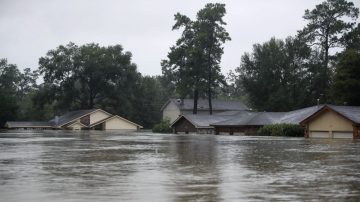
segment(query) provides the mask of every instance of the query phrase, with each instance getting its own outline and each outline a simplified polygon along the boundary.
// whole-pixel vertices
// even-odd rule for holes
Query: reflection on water
[[[0,193],[1,201],[188,201],[259,201],[267,200],[282,201],[306,201],[310,200],[357,201],[360,197],[360,142],[349,140],[311,140],[300,138],[250,137],[232,136],[152,134],[143,133],[131,134],[122,134],[97,132],[66,132],[62,131],[28,132],[11,131],[0,134]]]

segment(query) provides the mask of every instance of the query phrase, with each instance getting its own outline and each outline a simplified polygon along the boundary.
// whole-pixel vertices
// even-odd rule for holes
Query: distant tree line
[[[225,14],[225,4],[208,4],[198,12],[196,21],[192,21],[187,17],[180,14],[175,15],[175,24],[172,30],[183,28],[182,34],[175,45],[171,47],[167,59],[162,61],[162,71],[169,86],[172,86],[177,97],[194,99],[194,109],[192,113],[196,114],[196,102],[199,97],[210,98],[214,97],[229,99],[238,99],[244,101],[255,110],[264,111],[286,111],[314,105],[318,103],[328,103],[354,105],[360,105],[360,91],[356,90],[360,83],[360,77],[358,73],[360,66],[358,62],[359,51],[360,25],[356,23],[359,13],[359,9],[355,7],[353,3],[345,0],[327,0],[310,10],[306,10],[303,18],[309,23],[294,36],[290,36],[285,39],[278,39],[274,37],[262,44],[254,44],[252,52],[244,54],[241,58],[241,65],[229,73],[226,78],[221,73],[219,64],[223,53],[222,44],[230,38],[224,27],[226,23],[221,19]],[[212,41],[216,44],[212,57],[207,57],[207,49]],[[218,24],[210,23],[212,29],[204,29],[203,22],[214,20]],[[215,64],[211,72],[207,66],[208,62]],[[211,36],[209,30],[218,30],[213,33],[215,37]]]
[[[162,83],[162,77],[158,76],[143,76],[138,72],[135,64],[131,62],[132,54],[124,51],[121,45],[102,47],[95,43],[78,46],[72,42],[64,46],[62,45],[53,50],[48,51],[46,56],[40,58],[38,70],[31,72],[30,69],[26,69],[22,72],[19,71],[16,65],[8,64],[6,60],[2,59],[0,63],[0,100],[1,104],[0,123],[2,126],[6,121],[17,120],[48,120],[52,118],[56,115],[60,115],[68,111],[73,110],[96,108],[101,108],[111,113],[118,114],[142,125],[147,128],[150,128],[161,119],[160,107],[165,102],[168,97]],[[39,75],[43,76],[43,83],[37,86],[36,81]]]
[[[314,10],[306,10],[303,18],[309,23],[295,36],[290,36],[284,40],[273,38],[262,44],[254,44],[252,53],[245,53],[241,59],[241,64],[231,76],[233,81],[230,89],[235,95],[239,96],[238,92],[243,93],[241,96],[245,96],[249,103],[254,109],[272,111],[285,111],[313,105],[317,102],[352,105],[360,105],[360,77],[359,73],[360,69],[359,57],[360,51],[359,41],[360,37],[360,26],[356,22],[360,10],[354,7],[354,3],[343,0],[328,0],[316,6]]]
[[[307,25],[294,36],[290,36],[285,39],[272,38],[267,42],[254,45],[252,52],[244,54],[241,58],[241,65],[225,77],[220,70],[221,57],[223,53],[223,44],[231,39],[225,28],[226,23],[222,20],[226,13],[225,4],[208,4],[198,12],[195,21],[177,12],[173,30],[182,29],[182,35],[171,48],[166,59],[161,62],[162,76],[143,76],[137,70],[137,66],[132,61],[132,53],[124,51],[122,45],[116,45],[104,47],[94,43],[79,46],[73,43],[58,46],[39,59],[39,68],[33,72],[29,68],[21,71],[13,64],[9,64],[6,59],[0,59],[0,123],[2,127],[5,121],[18,120],[48,120],[67,111],[88,108],[100,108],[119,115],[150,128],[161,120],[160,108],[170,97],[185,98],[194,98],[194,108],[193,113],[197,113],[197,100],[202,97],[207,98],[210,106],[212,98],[240,99],[258,111],[285,111],[313,105],[318,102],[353,105],[360,105],[360,25],[356,23],[360,11],[352,3],[345,0],[328,0],[316,6],[313,10],[306,10],[304,15]],[[43,83],[37,84],[38,78],[42,78]]]

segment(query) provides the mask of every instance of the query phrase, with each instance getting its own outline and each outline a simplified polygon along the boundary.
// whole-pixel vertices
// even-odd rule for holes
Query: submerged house
[[[201,133],[198,129],[205,128],[209,128],[207,133],[222,134],[232,134],[243,135],[246,133],[252,133],[256,132],[259,128],[265,125],[275,124],[280,123],[299,124],[302,120],[316,111],[319,107],[311,107],[289,112],[255,112],[249,111],[227,112],[220,113],[212,115],[182,115],[171,125],[176,133],[182,132],[187,133]],[[183,127],[186,125],[188,127]]]
[[[347,138],[360,139],[360,106],[345,106],[325,105],[318,110],[314,113],[302,120],[300,124],[305,127],[305,137],[314,138]]]
[[[57,129],[80,130],[86,129],[95,130],[121,130],[134,131],[138,130],[143,127],[138,124],[132,122],[128,120],[117,115],[113,115],[103,110],[99,109],[90,109],[88,110],[82,110],[72,111],[68,112],[63,115],[58,117],[58,116],[51,120],[46,122],[19,122],[13,121],[6,122],[5,127],[11,129]]]
[[[203,115],[185,114],[187,115],[182,115],[177,118],[173,123],[171,126],[174,130],[175,133],[184,133],[188,134],[189,133],[208,134],[212,134],[214,130],[214,127],[210,124],[227,120],[232,117],[230,116],[232,115]]]
[[[255,112],[245,111],[224,115],[225,113],[215,114],[211,116],[197,115],[183,115],[180,117],[171,125],[175,133],[192,133],[233,134],[242,135],[256,132],[261,127],[265,125],[278,124],[284,123],[291,124],[298,124],[304,127],[305,131],[304,137],[317,138],[352,138],[356,139],[360,138],[360,106],[346,106],[324,105],[320,105],[287,112]]]
[[[288,112],[255,112],[247,114],[241,114],[237,115],[226,121],[211,124],[214,128],[215,134],[233,134],[238,133],[236,134],[254,133],[261,127],[265,125],[278,124],[284,123],[289,124],[298,124],[307,117],[314,113],[322,107],[320,106],[313,106],[311,107],[305,108]]]
[[[161,108],[163,119],[168,118],[172,124],[176,120],[182,115],[188,115],[193,113],[193,109],[194,103],[193,99],[169,99]],[[212,102],[212,106],[213,114],[228,112],[236,112],[250,110],[246,105],[239,101],[222,100],[218,100],[214,99]],[[198,99],[197,106],[197,115],[209,115],[209,107],[207,99]]]

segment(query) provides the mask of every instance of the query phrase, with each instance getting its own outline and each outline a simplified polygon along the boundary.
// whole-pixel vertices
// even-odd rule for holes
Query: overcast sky
[[[174,45],[181,32],[171,30],[174,20],[174,14],[178,12],[194,19],[197,11],[209,2],[217,2],[226,4],[227,13],[225,17],[227,24],[226,28],[232,39],[225,44],[224,53],[222,60],[222,72],[225,74],[239,66],[241,56],[245,52],[251,52],[253,43],[262,43],[274,36],[282,39],[290,35],[295,35],[297,30],[305,26],[306,22],[302,19],[305,9],[312,9],[323,0],[230,0],[226,1],[180,0],[98,0],[18,0],[0,0],[0,58],[7,58],[9,63],[18,65],[19,69],[28,68],[37,69],[39,58],[45,55],[48,50],[53,49],[60,45],[66,44],[71,41],[79,45],[94,42],[103,46],[121,44],[126,51],[133,52],[133,62],[137,64],[139,72],[145,75],[156,75],[161,74],[160,61],[166,58],[170,46]],[[356,7],[360,7],[360,1],[354,0]]]

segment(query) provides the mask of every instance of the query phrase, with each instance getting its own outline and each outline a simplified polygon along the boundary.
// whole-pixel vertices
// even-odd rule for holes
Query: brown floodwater
[[[3,131],[0,135],[0,202],[37,201],[66,201],[84,202],[93,201],[265,201],[360,201],[360,141],[346,140],[313,140],[301,138],[227,136],[203,135],[184,135],[141,133],[122,134],[99,132],[30,131]]]

